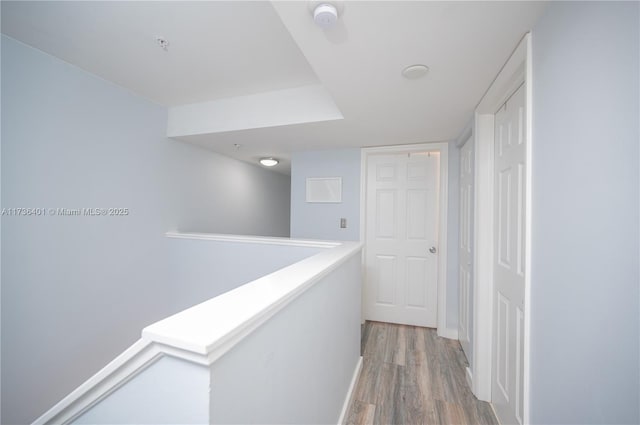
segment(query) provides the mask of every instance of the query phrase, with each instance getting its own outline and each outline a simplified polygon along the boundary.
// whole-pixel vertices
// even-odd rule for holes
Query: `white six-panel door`
[[[501,424],[523,424],[523,404],[524,314],[525,276],[525,240],[526,136],[525,90],[522,85],[501,108],[495,115],[495,207],[494,279],[493,302],[493,317],[492,402]]]
[[[364,305],[365,319],[370,320],[430,327],[437,327],[438,220],[439,152],[377,154],[368,156],[366,175],[366,222],[365,233],[366,243]]]
[[[471,347],[471,340],[473,309],[473,287],[472,283],[473,269],[473,223],[474,187],[474,142],[471,136],[460,150],[460,195],[459,206],[460,210],[459,225],[459,317],[458,330],[459,340],[467,358],[471,362],[472,358]]]

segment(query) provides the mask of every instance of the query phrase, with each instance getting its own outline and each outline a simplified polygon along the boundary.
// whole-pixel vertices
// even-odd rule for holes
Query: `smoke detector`
[[[314,22],[319,26],[324,29],[328,29],[333,27],[337,24],[338,16],[338,12],[337,8],[333,5],[328,3],[321,3],[316,6],[313,11]]]
[[[170,44],[168,40],[165,37],[161,36],[157,36],[156,39],[157,44],[165,51],[168,51],[168,48]]]

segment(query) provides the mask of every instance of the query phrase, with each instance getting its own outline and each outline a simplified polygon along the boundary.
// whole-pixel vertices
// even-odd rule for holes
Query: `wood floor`
[[[465,370],[467,363],[459,342],[438,337],[434,329],[375,322],[366,322],[362,334],[363,367],[347,416],[347,424],[498,424],[489,404],[476,399],[466,383]]]

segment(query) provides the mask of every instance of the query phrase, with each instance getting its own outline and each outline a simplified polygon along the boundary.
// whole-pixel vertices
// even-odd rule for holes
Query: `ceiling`
[[[471,118],[474,108],[523,35],[531,28],[546,5],[542,2],[335,1],[341,13],[336,27],[325,31],[314,24],[311,13],[313,1],[114,2],[2,1],[2,32],[172,109],[188,104],[210,104],[230,99],[243,110],[241,100],[250,103],[257,93],[269,93],[269,100],[294,88],[323,86],[343,118],[292,123],[284,121],[258,127],[224,131],[187,132],[174,137],[254,164],[260,156],[274,156],[284,159],[276,171],[288,173],[290,153],[303,150],[388,145],[451,140],[457,137]],[[431,68],[422,79],[408,80],[400,76],[403,67],[421,62]],[[156,42],[159,35],[170,42],[166,52]],[[254,114],[272,113],[253,107]]]

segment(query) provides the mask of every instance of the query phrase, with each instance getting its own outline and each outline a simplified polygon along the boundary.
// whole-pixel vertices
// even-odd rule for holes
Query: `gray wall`
[[[268,235],[287,235],[289,227],[289,178],[165,138],[166,109],[47,55],[2,36],[2,207],[75,208],[129,208],[129,215],[122,217],[2,216],[2,423],[23,423],[36,418],[138,338],[143,327],[169,314],[173,300],[170,288],[167,247],[163,232],[172,229]]]
[[[172,296],[171,304],[172,314],[233,289],[320,252],[324,248],[215,241],[183,239],[167,239],[170,292]]]
[[[334,150],[293,153],[292,158],[291,195],[291,237],[333,240],[360,240],[360,149]],[[307,177],[342,177],[342,203],[306,203],[306,181]],[[340,218],[347,218],[347,229],[340,228]]]
[[[531,420],[537,424],[562,423],[639,423],[639,407],[639,317],[639,139],[639,4],[635,2],[552,2],[533,30],[533,167],[531,309]]]

